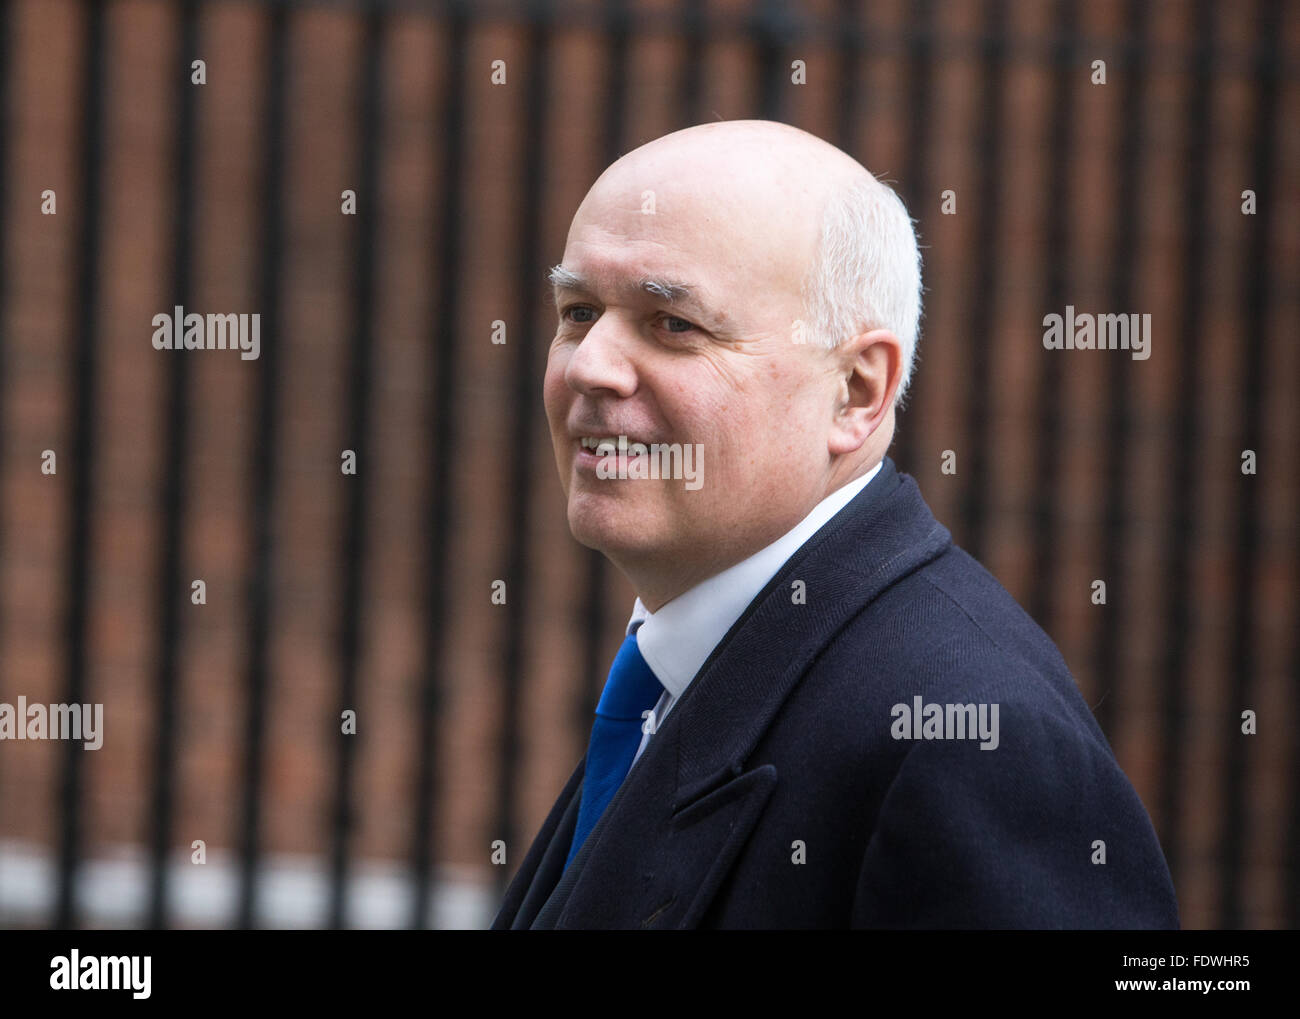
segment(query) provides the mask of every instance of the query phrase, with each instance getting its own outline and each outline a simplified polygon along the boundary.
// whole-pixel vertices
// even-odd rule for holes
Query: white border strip
[[[82,920],[86,927],[138,928],[146,922],[149,875],[148,857],[141,846],[127,844],[83,863],[78,878],[78,899]],[[270,928],[317,929],[324,925],[329,903],[328,861],[322,856],[267,854],[259,871],[259,926]],[[209,850],[206,864],[192,864],[188,856],[178,856],[169,865],[170,922],[177,927],[228,928],[235,923],[239,886],[236,854],[229,851]],[[17,840],[0,840],[0,926],[47,926],[56,900],[57,859],[47,846]],[[401,929],[407,927],[413,887],[409,869],[397,864],[360,859],[353,864],[348,890],[351,927],[366,929]],[[448,929],[486,929],[498,906],[495,890],[466,868],[437,867],[427,928]]]

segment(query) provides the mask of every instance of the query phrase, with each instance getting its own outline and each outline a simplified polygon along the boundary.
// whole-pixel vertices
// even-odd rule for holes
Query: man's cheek
[[[552,400],[562,397],[568,388],[565,382],[565,374],[572,351],[568,346],[556,344],[549,351],[543,377],[543,391],[544,401],[549,404]]]
[[[548,417],[553,424],[562,409],[563,392],[565,388],[562,372],[557,373],[548,368],[543,380],[543,402]]]

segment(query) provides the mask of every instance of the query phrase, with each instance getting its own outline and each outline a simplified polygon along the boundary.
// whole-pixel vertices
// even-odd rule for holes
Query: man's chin
[[[644,552],[655,545],[654,528],[648,523],[647,515],[614,500],[605,500],[577,497],[570,500],[568,511],[568,521],[571,532],[576,540],[585,546],[601,552],[613,560]]]

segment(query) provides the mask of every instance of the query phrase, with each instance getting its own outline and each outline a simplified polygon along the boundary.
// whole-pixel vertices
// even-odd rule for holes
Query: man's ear
[[[836,455],[854,452],[861,447],[889,416],[902,373],[902,344],[896,335],[887,329],[878,329],[856,335],[837,348],[840,377],[839,405],[829,438],[829,452]]]

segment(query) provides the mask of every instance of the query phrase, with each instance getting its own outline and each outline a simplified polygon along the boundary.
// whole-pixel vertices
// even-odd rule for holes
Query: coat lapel
[[[575,828],[585,761],[585,756],[569,779],[533,842],[517,874],[510,884],[491,930],[528,928],[559,879]]]
[[[630,774],[533,924],[535,929],[660,929],[696,927],[766,805],[777,780],[776,769],[769,764],[741,774],[675,808],[654,793],[666,760],[676,754],[666,736],[652,769],[649,746],[633,772],[641,771],[635,784]]]
[[[781,779],[771,763],[747,767],[747,759],[810,664],[842,628],[892,582],[941,553],[951,542],[949,534],[931,515],[914,482],[886,460],[879,476],[787,562],[721,641],[655,735],[531,925],[536,928],[686,928],[698,925]],[[800,605],[790,597],[794,580],[803,580],[806,597]]]

